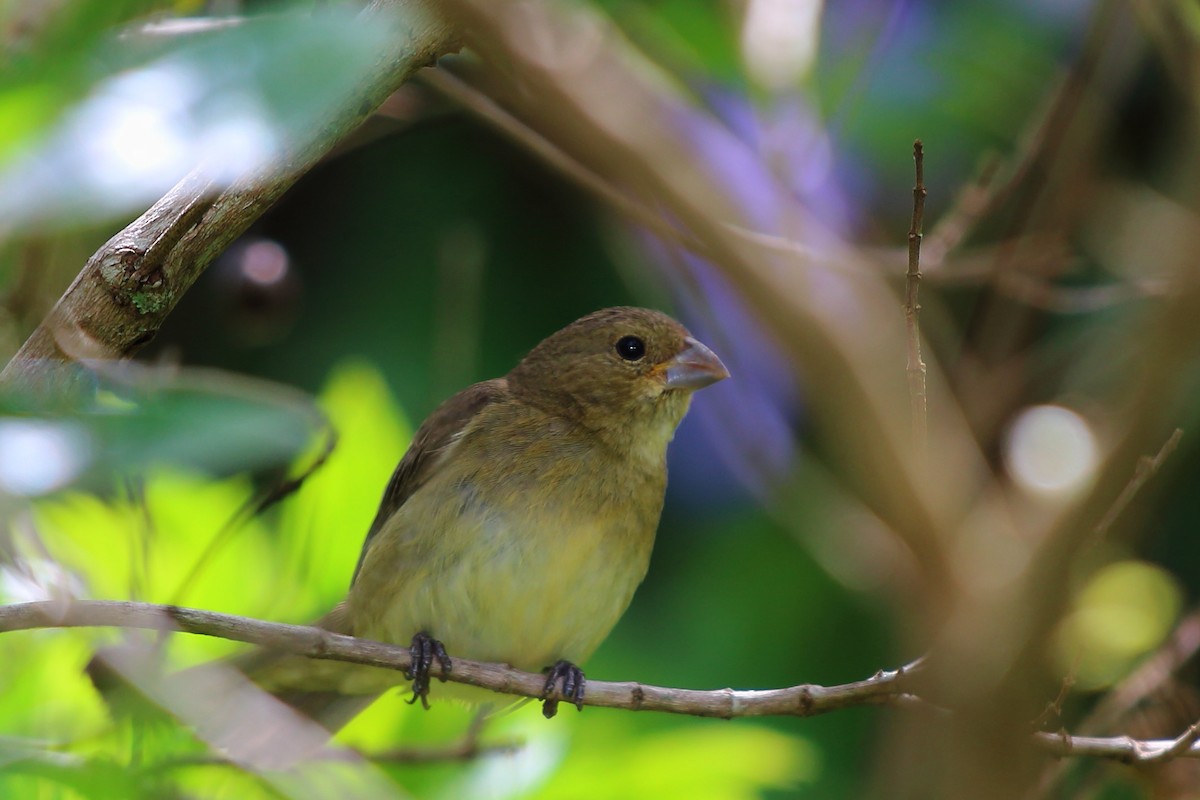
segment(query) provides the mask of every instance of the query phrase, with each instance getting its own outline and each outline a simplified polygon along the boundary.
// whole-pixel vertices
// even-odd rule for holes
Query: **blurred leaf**
[[[4,26],[3,48],[0,52],[0,164],[4,163],[25,145],[34,143],[38,134],[85,92],[94,68],[93,55],[99,41],[109,36],[115,27],[166,4],[160,0],[74,0],[68,3],[39,3],[21,2],[0,4],[0,25]]]
[[[28,633],[9,633],[4,635],[3,656],[0,660],[0,684],[3,688],[4,702],[0,704],[0,730],[7,736],[22,736],[58,744],[95,734],[107,724],[107,717],[99,698],[84,675],[83,670],[91,655],[95,634],[87,631],[41,631]],[[0,767],[15,754],[6,743],[0,743]],[[18,796],[0,791],[0,797]]]
[[[85,595],[99,598],[187,604],[213,610],[254,615],[278,610],[278,602],[304,595],[302,587],[287,585],[271,567],[274,561],[268,528],[259,517],[243,522],[212,556],[203,572],[180,593],[186,577],[209,545],[250,496],[250,484],[242,477],[217,482],[208,477],[160,470],[146,478],[141,497],[119,497],[107,501],[80,492],[37,504],[35,517],[38,537],[49,556],[76,576],[86,588]],[[189,662],[229,652],[234,644],[209,637],[175,637],[173,643]],[[31,557],[37,550],[29,545],[25,551]]]
[[[292,457],[312,435],[313,410],[293,394],[215,374],[182,373],[168,378],[147,369],[123,377],[70,375],[75,391],[59,395],[58,418],[79,425],[93,441],[93,467],[145,475],[103,498],[74,489],[36,501],[28,524],[15,515],[9,518],[8,562],[0,567],[0,603],[67,595],[177,603],[267,618],[308,619],[326,610],[343,593],[384,484],[410,433],[378,371],[358,362],[335,370],[321,399],[343,434],[333,457],[278,514],[251,518],[226,529],[253,493],[245,475],[222,479],[182,468],[195,463],[226,469]],[[0,796],[154,796],[175,783],[206,796],[277,796],[262,781],[230,766],[171,764],[175,759],[202,752],[185,728],[155,716],[133,722],[134,739],[109,730],[108,714],[83,670],[97,646],[125,634],[101,629],[8,634],[0,671],[6,702],[0,705],[0,730],[23,737],[0,743],[1,785],[20,793]],[[173,636],[167,646],[168,664],[181,666],[225,655],[240,645],[209,637]],[[111,774],[130,748],[146,770],[126,770],[115,783]],[[29,396],[5,399],[8,412],[28,411],[37,404]],[[325,778],[337,785],[358,778],[331,764]],[[347,531],[345,537],[317,535],[326,528]],[[315,581],[290,568],[300,561]],[[459,723],[444,717],[448,737]],[[37,419],[9,415],[7,421]]]
[[[51,84],[41,82],[18,86],[0,93],[0,163],[7,161],[18,148],[34,138],[54,117],[60,106],[61,92]]]
[[[37,504],[35,541],[24,538],[25,574],[12,577],[7,595],[17,597],[20,576],[30,597],[81,584],[91,596],[189,604],[229,612],[306,622],[329,609],[345,593],[357,556],[385,484],[409,437],[408,428],[377,370],[360,363],[336,369],[321,400],[340,435],[332,456],[280,510],[276,526],[261,516],[243,521],[226,530],[253,494],[245,476],[216,481],[211,473],[257,468],[293,458],[312,437],[315,412],[298,397],[262,384],[243,385],[229,376],[186,374],[154,384],[155,373],[138,373],[141,383],[113,386],[121,393],[96,393],[90,412],[68,417],[89,436],[92,455],[89,475],[145,474],[134,487],[106,499],[78,491],[64,493]],[[215,640],[180,637],[188,661],[224,652],[231,645]],[[214,550],[193,581],[190,574],[211,546]],[[314,453],[299,458],[301,464],[311,463]]]
[[[337,447],[325,465],[307,480],[295,497],[285,504],[281,513],[279,551],[295,571],[297,579],[309,587],[310,597],[319,604],[308,613],[323,613],[345,595],[364,539],[388,481],[411,436],[411,428],[378,370],[362,361],[347,361],[334,368],[317,401],[338,434]]]
[[[0,465],[0,491],[35,496],[73,481],[97,488],[108,488],[116,477],[159,467],[173,467],[222,474],[282,466],[294,459],[325,424],[308,398],[290,388],[209,370],[160,370],[127,364],[98,373],[76,366],[47,366],[43,385],[0,398]],[[61,474],[51,472],[34,482],[28,473],[32,461],[41,473],[56,465]],[[54,465],[44,461],[54,453]]]
[[[193,167],[202,163],[214,181],[223,183],[271,163],[325,124],[335,109],[351,101],[392,29],[378,14],[369,25],[340,10],[327,9],[321,13],[287,13],[248,18],[241,24],[187,37],[172,37],[166,54],[153,56],[143,34],[131,32],[82,53],[75,49],[66,69],[19,73],[0,88],[0,129],[10,132],[0,139],[0,215],[9,225],[58,224],[107,219],[155,199]],[[48,130],[42,130],[64,97],[86,94]],[[87,93],[62,88],[88,86]]]
[[[646,52],[655,54],[660,61],[675,66],[685,79],[710,78],[729,84],[744,84],[738,43],[738,23],[740,15],[727,5],[714,3],[697,3],[690,0],[662,0],[652,3],[609,0],[598,4],[606,9],[610,14]]]
[[[85,759],[48,751],[28,751],[22,759],[15,760],[0,770],[0,797],[36,799],[62,797],[85,797],[97,800],[125,800],[132,797],[149,796],[137,774],[110,758],[100,757]]]
[[[629,714],[587,714],[569,723],[574,735],[568,744],[558,720],[550,724],[538,717],[536,706],[530,706],[526,721],[527,745],[513,757],[497,757],[475,765],[469,780],[460,787],[463,796],[489,795],[493,798],[571,798],[577,800],[621,798],[629,799],[702,798],[709,800],[747,800],[759,798],[765,790],[787,788],[814,780],[818,769],[816,752],[809,742],[744,720],[731,724],[696,720],[673,722],[670,727],[650,733]]]

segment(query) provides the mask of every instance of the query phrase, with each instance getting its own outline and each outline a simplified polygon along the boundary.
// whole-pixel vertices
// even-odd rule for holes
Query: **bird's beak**
[[[667,388],[694,390],[702,388],[727,378],[730,374],[717,355],[702,343],[691,337],[685,337],[685,348],[666,363],[665,382]]]

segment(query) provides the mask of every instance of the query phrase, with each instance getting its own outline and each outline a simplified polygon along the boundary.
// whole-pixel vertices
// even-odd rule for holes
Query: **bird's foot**
[[[435,658],[440,666],[440,680],[445,681],[453,665],[442,643],[423,631],[413,635],[410,646],[411,665],[405,674],[412,682],[412,697],[407,701],[411,705],[419,699],[424,709],[429,709],[428,695],[430,687],[431,668]]]
[[[553,666],[546,668],[547,678],[542,694],[543,704],[543,715],[548,719],[556,716],[559,700],[566,700],[573,703],[581,711],[583,707],[583,701],[586,681],[583,671],[571,662],[559,659]],[[561,680],[561,691],[555,687]]]

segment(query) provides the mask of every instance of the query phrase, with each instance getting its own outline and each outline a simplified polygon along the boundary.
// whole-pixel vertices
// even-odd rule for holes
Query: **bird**
[[[388,483],[354,571],[347,598],[317,624],[335,632],[411,647],[412,698],[426,707],[435,663],[443,680],[457,657],[547,673],[542,712],[552,718],[561,698],[582,709],[586,680],[580,667],[619,621],[647,572],[667,483],[666,450],[696,391],[730,376],[720,358],[667,313],[642,308],[617,306],[586,315],[539,342],[505,377],[476,383],[443,402],[418,429]],[[395,671],[281,654],[260,655],[244,662],[245,671],[262,687],[333,732],[400,680]]]

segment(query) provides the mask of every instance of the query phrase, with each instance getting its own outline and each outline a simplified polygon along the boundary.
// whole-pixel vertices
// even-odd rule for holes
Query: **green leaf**
[[[134,30],[72,53],[65,66],[21,69],[0,84],[0,124],[6,135],[0,135],[0,215],[11,227],[102,221],[145,206],[199,164],[220,185],[289,157],[342,107],[354,103],[384,44],[400,32],[389,17],[375,13],[370,24],[341,9],[309,10],[248,17],[236,25],[204,33],[160,39],[169,42],[165,49]],[[78,100],[64,109],[67,98]]]
[[[38,495],[72,481],[97,489],[110,489],[114,476],[134,474],[162,467],[227,474],[287,465],[321,431],[325,422],[308,398],[289,388],[211,370],[160,370],[128,364],[98,373],[76,366],[49,365],[37,377],[45,384],[27,387],[24,393],[0,396],[0,467],[0,490],[26,495]],[[62,475],[50,475],[34,480],[17,461],[25,460],[24,452],[55,453]],[[38,462],[38,475],[52,465]]]
[[[377,509],[385,487],[411,436],[411,428],[378,370],[362,361],[347,361],[334,368],[317,402],[339,435],[336,449],[321,469],[309,477],[295,497],[286,504],[281,512],[279,549],[298,579],[308,586],[320,606],[308,612],[324,613],[345,595],[363,541]]]
[[[594,717],[582,726],[561,770],[542,789],[528,797],[611,798],[705,798],[711,800],[755,800],[767,789],[787,788],[816,778],[819,760],[815,749],[808,741],[741,720],[734,723],[695,722],[641,735],[631,721],[614,722],[606,733]]]

